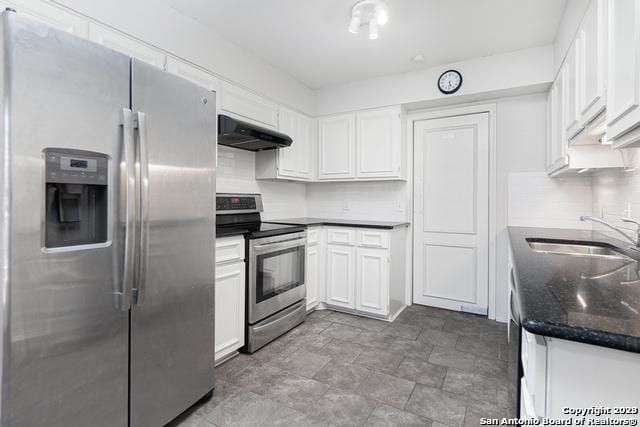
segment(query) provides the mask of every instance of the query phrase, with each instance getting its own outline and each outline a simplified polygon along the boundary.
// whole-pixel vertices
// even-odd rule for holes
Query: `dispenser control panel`
[[[107,173],[108,169],[108,160],[106,156],[96,156],[76,155],[68,153],[52,151],[46,151],[46,181],[50,183],[82,184],[103,185],[107,185],[108,179]]]

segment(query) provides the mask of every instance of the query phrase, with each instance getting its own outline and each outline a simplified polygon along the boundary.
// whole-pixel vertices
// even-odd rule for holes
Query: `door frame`
[[[406,294],[411,298],[409,304],[413,304],[414,258],[415,223],[414,188],[415,151],[414,130],[415,123],[419,121],[467,115],[483,113],[488,113],[489,117],[489,238],[488,246],[489,254],[488,278],[489,282],[488,297],[488,318],[496,320],[496,269],[497,255],[496,251],[497,225],[496,221],[497,193],[497,166],[496,103],[486,103],[482,104],[470,104],[445,108],[423,109],[408,112],[407,129],[408,154],[409,158],[407,162],[408,170],[407,177],[409,181],[408,202],[411,218],[409,246],[410,259],[409,264]]]

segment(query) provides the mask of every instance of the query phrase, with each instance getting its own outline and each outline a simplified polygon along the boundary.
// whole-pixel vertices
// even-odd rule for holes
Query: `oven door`
[[[250,240],[248,292],[249,296],[248,308],[250,325],[256,323],[305,298],[306,294],[305,278],[306,232]]]

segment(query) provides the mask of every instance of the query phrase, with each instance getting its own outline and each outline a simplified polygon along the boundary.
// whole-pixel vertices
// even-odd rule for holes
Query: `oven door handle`
[[[307,239],[305,238],[299,238],[301,239],[288,240],[286,241],[270,243],[254,245],[253,248],[256,253],[260,253],[269,252],[276,250],[280,250],[292,248],[300,246],[306,245]]]

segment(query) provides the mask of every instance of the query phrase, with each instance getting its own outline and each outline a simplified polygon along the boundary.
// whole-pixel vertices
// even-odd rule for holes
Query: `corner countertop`
[[[242,236],[250,232],[248,229],[240,228],[222,228],[220,229],[216,229],[216,238],[230,237],[237,236]]]
[[[618,248],[629,248],[628,244],[595,231],[517,227],[508,227],[512,251],[515,283],[522,327],[531,333],[633,352],[640,353],[640,262],[611,259],[598,259],[590,257],[563,255],[535,252],[530,248],[526,238],[541,238],[602,244]],[[638,255],[623,249],[625,253],[639,259]]]
[[[360,220],[334,219],[304,217],[302,218],[295,218],[283,219],[267,220],[263,222],[292,225],[315,226],[323,226],[321,225],[350,227],[365,228],[391,229],[408,226],[410,222],[396,222],[382,221]]]

